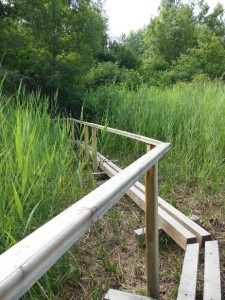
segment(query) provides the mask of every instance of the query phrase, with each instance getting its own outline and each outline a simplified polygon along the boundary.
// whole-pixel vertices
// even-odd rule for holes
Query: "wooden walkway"
[[[158,197],[158,164],[160,160],[170,149],[170,144],[161,142],[147,137],[91,123],[71,119],[72,145],[76,143],[84,149],[85,161],[91,156],[95,171],[100,167],[111,178],[106,182],[62,212],[6,251],[0,255],[0,300],[13,300],[20,299],[26,291],[44,275],[49,269],[75,242],[126,193],[141,209],[145,211],[146,231],[145,239],[146,243],[147,297],[110,289],[106,295],[106,299],[130,300],[135,299],[159,299],[160,294],[159,287],[159,267],[158,232],[159,226],[185,251],[185,255],[178,293],[178,300],[190,299],[196,299],[196,288],[198,277],[199,250],[205,251],[204,272],[204,295],[203,300],[221,300],[221,290],[218,241],[211,241],[211,234],[195,223],[160,197]],[[117,165],[97,152],[97,129],[104,130],[140,141],[147,144],[147,152],[122,171]],[[75,140],[75,122],[80,124],[84,138],[84,143]],[[89,147],[89,126],[92,130],[92,147]],[[145,175],[145,186],[138,182]]]
[[[211,239],[211,234],[204,229],[160,197],[158,197],[158,208],[159,226],[185,251],[185,255],[183,265],[178,292],[177,300],[196,300],[196,291],[198,276],[199,253],[201,248],[205,253],[205,259],[204,263],[205,267],[204,272],[204,300],[221,300],[221,284],[219,262],[218,242]],[[125,193],[145,212],[145,186],[139,182],[137,182]],[[110,177],[112,177],[122,171],[116,164],[105,157],[101,154],[97,152],[97,160],[99,168],[103,171]],[[121,291],[109,290],[109,291],[105,299],[140,299],[129,295]],[[89,155],[92,156],[92,150],[89,146]],[[77,141],[76,143],[82,148],[82,143]]]

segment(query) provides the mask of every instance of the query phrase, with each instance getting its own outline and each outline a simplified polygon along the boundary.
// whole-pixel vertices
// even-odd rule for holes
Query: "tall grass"
[[[162,141],[166,141],[172,143],[172,148],[167,158],[160,164],[162,177],[174,183],[179,182],[190,184],[197,184],[215,191],[219,188],[224,185],[225,171],[225,166],[224,162],[225,152],[225,86],[220,83],[206,83],[202,82],[189,84],[181,83],[176,85],[171,88],[165,89],[143,87],[136,92],[129,91],[121,87],[116,86],[102,87],[95,92],[88,94],[86,100],[85,105],[86,109],[94,111],[97,106],[94,121],[101,122],[102,116],[106,116],[109,126],[148,136]],[[146,150],[138,143],[132,142],[116,137],[111,137],[107,143],[114,149],[114,153],[121,151],[123,157],[127,160],[128,154],[139,155]],[[100,105],[105,103],[104,110]]]
[[[48,99],[41,98],[40,94],[27,95],[21,88],[15,97],[9,98],[0,93],[0,159],[0,254],[57,214],[83,196],[82,182],[78,179],[82,177],[79,161],[76,157],[71,145],[71,135],[69,122],[57,116],[51,117],[48,112]],[[72,277],[76,281],[80,273],[77,263],[70,251],[61,259],[24,298],[29,299],[54,299],[53,295],[63,293],[63,284],[65,280]],[[88,175],[86,181],[88,182]]]

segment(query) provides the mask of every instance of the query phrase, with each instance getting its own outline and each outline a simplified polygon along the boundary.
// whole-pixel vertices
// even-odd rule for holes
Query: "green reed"
[[[79,167],[82,163],[82,158],[73,151],[71,130],[69,121],[56,114],[49,115],[49,99],[42,98],[39,93],[27,95],[21,86],[16,96],[7,97],[0,92],[0,213],[0,254],[5,251],[83,196],[85,191],[83,184],[79,179],[83,177],[84,170]],[[63,295],[63,288],[65,280],[71,280],[79,277],[80,271],[77,263],[71,252],[67,252],[63,258],[23,297],[27,299],[54,299],[54,295]],[[92,179],[86,167],[86,183]]]
[[[92,103],[96,104],[96,98],[99,101],[98,110],[93,118],[94,121],[102,122],[102,117],[106,116],[109,126],[128,131],[140,134],[163,141],[170,142],[172,147],[168,156],[160,163],[162,178],[169,180],[174,183],[180,182],[194,185],[198,184],[215,192],[219,188],[224,185],[225,171],[224,156],[225,158],[225,85],[219,82],[212,83],[208,82],[201,82],[197,83],[180,83],[164,90],[154,87],[149,88],[144,86],[135,92],[129,91],[123,87],[116,86],[100,87],[98,90],[87,95],[85,103],[86,109],[95,108]],[[145,147],[138,142],[129,141],[125,138],[112,136],[107,139],[106,148],[111,149],[115,156],[119,156],[123,158],[124,164],[130,163],[129,156],[133,157],[145,152]],[[105,110],[99,111],[100,104],[108,102]]]

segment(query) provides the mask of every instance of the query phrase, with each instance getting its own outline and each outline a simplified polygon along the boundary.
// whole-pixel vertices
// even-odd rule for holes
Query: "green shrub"
[[[118,62],[115,63],[111,62],[105,62],[101,63],[98,63],[96,67],[92,68],[87,77],[87,86],[90,90],[90,88],[95,89],[99,86],[104,85],[117,84],[121,84],[125,86],[130,89],[136,89],[141,85],[142,81],[142,79],[138,71],[136,71],[132,69],[120,68]]]

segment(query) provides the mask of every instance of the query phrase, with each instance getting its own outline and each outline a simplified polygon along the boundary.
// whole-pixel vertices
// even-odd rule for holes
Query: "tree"
[[[149,24],[145,33],[143,46],[143,50],[145,59],[151,59],[155,57],[161,57],[170,64],[179,57],[181,53],[185,54],[189,48],[192,48],[196,43],[196,39],[194,34],[195,30],[196,23],[193,12],[193,8],[191,6],[182,4],[173,5],[171,8],[163,7],[160,11],[160,15],[151,20]]]
[[[218,36],[224,40],[225,34],[224,12],[224,8],[222,4],[218,3],[215,7],[212,13],[209,12],[209,5],[202,0],[203,1],[199,1],[199,13],[197,17],[198,21],[198,23],[201,27],[205,27],[209,30],[215,35]]]
[[[127,35],[122,35],[120,39],[119,38],[121,44],[128,46],[137,56],[140,56],[142,53],[142,45],[144,37],[144,35],[146,28],[144,27],[136,31],[132,31]]]
[[[101,14],[100,5],[92,3],[92,0],[47,0],[30,1],[26,0],[12,0],[7,3],[13,11],[13,24],[19,29],[19,34],[23,36],[24,43],[21,48],[12,53],[19,58],[18,62],[12,60],[9,54],[11,49],[7,33],[9,26],[5,26],[6,30],[3,34],[5,42],[4,47],[6,54],[3,62],[5,67],[12,69],[17,68],[25,78],[30,89],[41,87],[43,92],[49,95],[52,99],[56,90],[58,90],[61,102],[66,101],[68,102],[78,97],[78,90],[81,91],[84,87],[83,79],[88,71],[94,65],[94,58],[97,52],[101,49],[105,33],[105,21]],[[18,29],[15,33],[18,34]]]
[[[224,62],[225,60],[225,39],[224,7],[220,4],[217,5],[212,13],[209,13],[209,7],[203,0],[199,1],[192,1],[188,4],[184,4],[180,1],[165,0],[161,2],[160,12],[159,16],[151,20],[144,35],[143,52],[144,59],[143,60],[142,73],[148,81],[155,84],[162,79],[165,80],[163,74],[166,74],[166,78],[169,83],[172,75],[173,81],[180,80],[192,80],[196,75],[201,74],[213,79],[220,77],[224,74],[225,68]],[[194,13],[198,10],[198,14]],[[196,11],[196,4],[198,8]]]

